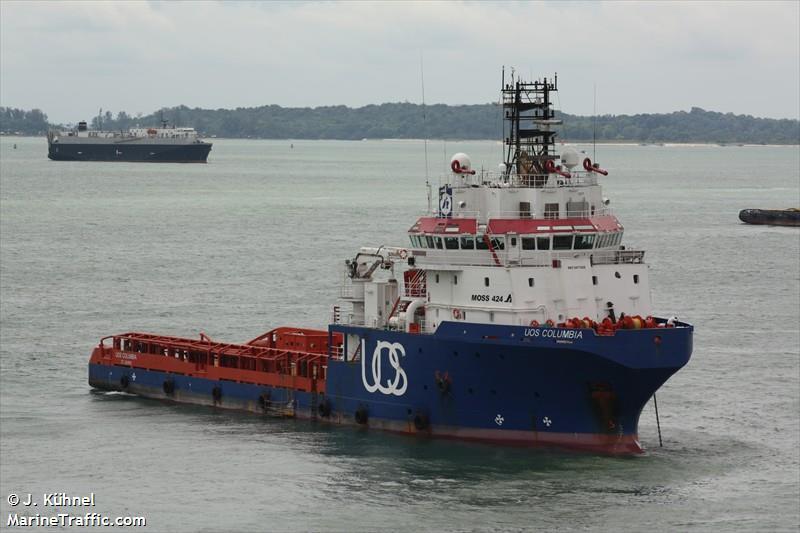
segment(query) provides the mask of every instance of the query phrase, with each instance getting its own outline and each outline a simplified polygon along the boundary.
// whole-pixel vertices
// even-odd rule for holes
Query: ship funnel
[[[469,157],[464,153],[457,153],[451,157],[451,169],[453,173],[460,174],[475,174],[475,171],[471,169],[471,162]]]

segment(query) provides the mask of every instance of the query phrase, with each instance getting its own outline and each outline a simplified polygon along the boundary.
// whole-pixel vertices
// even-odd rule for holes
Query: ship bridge
[[[437,205],[408,228],[409,248],[363,248],[355,258],[347,262],[342,295],[353,311],[343,315],[338,307],[334,321],[422,333],[433,333],[443,321],[508,325],[561,324],[573,319],[598,322],[623,316],[647,316],[652,312],[644,251],[626,249],[622,244],[624,228],[610,209],[598,179],[609,173],[571,146],[556,152],[554,128],[560,124],[551,108],[550,92],[557,90],[557,80],[503,84],[506,154],[497,172],[474,171],[469,156],[459,152],[451,158],[450,172],[439,180]]]

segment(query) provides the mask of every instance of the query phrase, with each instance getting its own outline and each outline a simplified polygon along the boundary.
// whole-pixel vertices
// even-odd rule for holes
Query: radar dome
[[[467,154],[463,153],[457,153],[451,157],[451,169],[455,172],[460,173],[465,173],[471,170],[471,163],[470,159]]]
[[[572,147],[568,147],[563,150],[561,156],[561,160],[564,166],[571,170],[571,169],[579,164],[580,160],[580,156],[576,150]]]

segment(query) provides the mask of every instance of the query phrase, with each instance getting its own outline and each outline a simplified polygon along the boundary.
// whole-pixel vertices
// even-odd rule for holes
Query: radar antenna
[[[547,161],[554,161],[557,157],[555,149],[555,139],[556,133],[551,127],[562,123],[555,118],[550,93],[557,90],[557,73],[551,81],[545,78],[531,82],[524,82],[514,78],[513,68],[511,83],[503,85],[503,107],[505,124],[504,141],[506,146],[505,165],[509,172],[515,173],[524,180],[545,180]]]

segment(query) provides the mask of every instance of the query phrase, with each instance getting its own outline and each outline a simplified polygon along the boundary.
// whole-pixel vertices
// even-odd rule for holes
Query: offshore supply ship
[[[171,127],[163,120],[160,128],[133,128],[126,131],[97,131],[88,129],[86,121],[80,121],[76,129],[68,131],[51,131],[47,133],[49,159],[61,161],[104,161],[206,163],[212,144],[201,140],[194,128],[184,127]]]
[[[605,202],[597,177],[608,173],[569,147],[557,156],[551,93],[557,90],[557,78],[530,82],[502,83],[506,159],[497,172],[475,172],[466,154],[456,154],[438,190],[438,205],[429,211],[410,226],[407,246],[363,247],[343,264],[341,299],[333,308],[333,318],[326,331],[282,326],[241,344],[218,342],[203,334],[193,339],[132,332],[102,338],[89,360],[89,384],[98,389],[122,391],[142,396],[421,435],[519,445],[552,446],[616,454],[641,453],[637,426],[642,408],[668,378],[686,364],[691,356],[693,327],[674,318],[652,316],[645,251],[622,247],[623,227]]]

